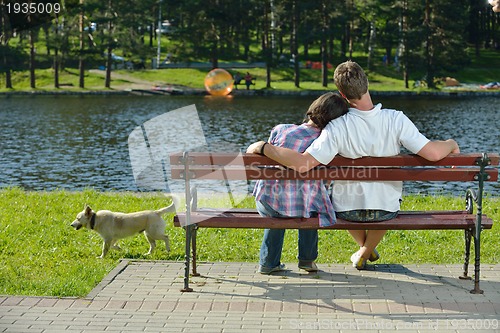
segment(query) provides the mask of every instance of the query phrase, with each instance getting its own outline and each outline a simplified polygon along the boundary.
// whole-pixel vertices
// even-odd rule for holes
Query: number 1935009
[[[57,14],[61,12],[61,4],[57,2],[53,3],[49,2],[16,2],[14,3],[8,3],[4,5],[7,12],[7,14]]]

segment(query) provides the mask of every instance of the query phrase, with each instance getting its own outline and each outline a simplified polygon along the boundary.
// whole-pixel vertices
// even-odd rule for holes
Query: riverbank
[[[4,91],[0,92],[0,96],[6,97],[21,96],[58,96],[56,95],[71,96],[113,95],[132,96],[174,96],[180,95],[203,96],[211,96],[205,90],[201,89],[178,87],[179,86],[171,87],[167,87],[144,89],[103,90],[48,90],[14,91]],[[371,90],[370,95],[378,97],[396,97],[417,98],[421,97],[432,98],[475,97],[495,97],[500,98],[500,91],[461,91],[457,90],[443,91],[377,91]],[[296,96],[313,97],[325,93],[325,90],[302,90],[298,91],[294,90],[258,89],[250,90],[233,90],[230,95],[233,96]]]
[[[60,76],[60,88],[53,88],[53,73],[49,70],[37,71],[37,89],[31,89],[25,81],[26,74],[22,76],[24,81],[14,82],[15,89],[0,89],[0,96],[73,95],[139,95],[144,96],[197,95],[202,96],[209,95],[203,85],[204,79],[209,70],[192,68],[171,68],[167,69],[131,71],[125,70],[114,70],[111,75],[111,88],[104,88],[105,71],[94,69],[88,71],[85,77],[85,88],[79,88],[78,72],[70,69],[64,70]],[[255,84],[248,90],[241,84],[238,89],[234,88],[231,93],[232,96],[317,96],[325,92],[337,89],[330,79],[328,87],[322,87],[318,71],[310,70],[302,70],[300,88],[295,87],[293,83],[293,74],[288,70],[282,70],[276,69],[272,74],[272,88],[266,88],[266,74],[263,68],[246,69],[256,78]],[[384,75],[374,72],[369,72],[370,91],[373,96],[388,97],[392,96],[409,98],[416,97],[436,97],[440,98],[459,97],[500,97],[500,89],[483,89],[479,83],[460,83],[456,86],[450,87],[441,86],[437,89],[428,89],[424,87],[413,87],[405,90],[403,80],[392,78],[389,73]],[[242,70],[235,68],[225,68],[234,75]]]

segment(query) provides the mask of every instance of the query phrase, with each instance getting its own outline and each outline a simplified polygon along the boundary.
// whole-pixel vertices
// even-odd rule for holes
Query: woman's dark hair
[[[304,122],[311,120],[318,128],[323,129],[330,121],[339,117],[347,113],[348,111],[348,106],[346,100],[341,96],[337,93],[330,92],[322,95],[313,102],[306,113],[305,117]]]

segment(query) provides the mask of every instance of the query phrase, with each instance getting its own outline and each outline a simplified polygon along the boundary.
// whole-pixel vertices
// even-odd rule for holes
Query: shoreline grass
[[[104,88],[104,71],[89,68],[85,72],[85,88],[79,88],[79,72],[77,68],[66,68],[59,73],[60,88],[54,88],[54,72],[52,68],[37,69],[35,73],[37,89],[30,88],[29,70],[11,72],[14,89],[5,89],[5,75],[0,73],[0,93],[25,92],[66,92],[113,91],[126,90],[138,85],[146,89],[150,89],[155,85],[163,86],[172,85],[188,88],[204,90],[204,78],[211,69],[210,64],[206,63],[206,67],[200,68],[191,67],[135,70],[113,70],[111,74],[111,88]],[[449,92],[466,91],[486,91],[485,89],[471,88],[466,84],[485,84],[496,80],[500,75],[500,58],[497,51],[489,50],[483,50],[480,56],[471,55],[471,63],[457,72],[442,74],[442,76],[452,76],[465,86],[452,90],[443,90],[443,82],[439,83],[436,90],[419,87],[414,89],[413,84],[416,80],[421,79],[421,75],[414,74],[409,83],[411,88],[405,88],[402,71],[390,66],[383,66],[381,58],[374,62],[371,70],[367,71],[370,82],[370,91],[389,92],[428,92],[445,91]],[[300,88],[295,87],[293,69],[289,67],[271,68],[271,89],[300,92],[306,90],[328,91],[336,88],[332,80],[334,68],[328,69],[328,87],[322,87],[322,70],[300,68]],[[221,62],[221,67],[228,70],[233,74],[237,72],[244,75],[247,71],[257,78],[256,85],[252,88],[257,90],[266,89],[266,68],[262,67],[246,68],[235,68]],[[367,62],[363,54],[352,59],[363,66]],[[488,91],[495,95],[495,91]]]
[[[2,227],[0,233],[0,295],[20,295],[65,297],[70,296],[82,297],[88,294],[119,262],[120,258],[135,259],[183,261],[184,255],[184,230],[172,226],[172,214],[164,215],[167,222],[167,232],[171,241],[171,252],[167,255],[163,244],[159,244],[153,255],[147,257],[143,255],[148,249],[147,240],[141,235],[120,241],[121,250],[111,250],[105,259],[99,259],[102,241],[98,234],[86,229],[75,231],[70,224],[87,203],[97,210],[103,209],[126,212],[160,208],[170,204],[171,200],[161,193],[151,194],[99,192],[91,189],[79,192],[58,190],[49,192],[31,192],[16,188],[0,189],[0,223]],[[442,231],[389,231],[378,247],[382,256],[379,263],[416,264],[463,264],[463,230],[446,230]],[[198,238],[199,261],[257,262],[263,230],[243,229],[202,229]],[[346,264],[357,247],[346,231],[320,231],[318,264],[338,263]],[[497,247],[500,242],[500,197],[487,196],[483,205],[483,212],[495,221],[493,230],[485,230],[481,237],[482,264],[499,264],[500,256]],[[462,209],[464,198],[449,196],[424,196],[412,195],[404,198],[402,210]],[[296,263],[297,230],[287,230],[285,238],[282,261]],[[216,197],[200,199],[200,206],[224,207]],[[242,202],[241,207],[254,207],[253,198],[249,197]]]

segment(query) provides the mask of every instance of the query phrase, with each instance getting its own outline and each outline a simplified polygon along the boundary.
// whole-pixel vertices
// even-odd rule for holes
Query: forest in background
[[[271,85],[271,70],[285,63],[293,67],[295,87],[300,87],[300,68],[307,62],[314,62],[320,65],[323,87],[328,85],[328,70],[331,65],[356,57],[368,72],[382,58],[387,65],[396,66],[408,89],[410,79],[424,78],[430,88],[434,86],[434,78],[446,76],[466,67],[485,50],[500,52],[500,15],[493,13],[486,0],[422,0],[416,1],[362,0],[324,0],[310,1],[288,0],[126,0],[39,0],[24,0],[18,1],[0,0],[0,73],[5,79],[5,88],[13,88],[11,77],[13,71],[29,70],[31,89],[36,87],[36,69],[53,68],[55,88],[59,87],[59,72],[65,68],[77,68],[79,72],[79,88],[85,88],[85,71],[104,63],[106,72],[105,87],[109,88],[113,64],[124,59],[134,68],[158,67],[162,62],[209,62],[214,69],[221,61],[263,63],[266,69],[266,87]],[[27,5],[18,7],[19,11],[15,13],[15,4]],[[56,14],[55,6],[61,6]]]

